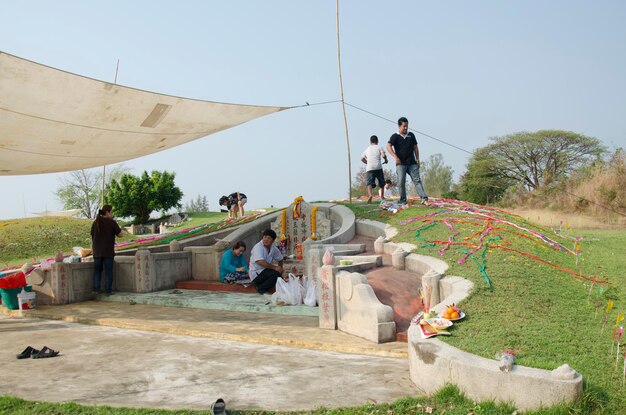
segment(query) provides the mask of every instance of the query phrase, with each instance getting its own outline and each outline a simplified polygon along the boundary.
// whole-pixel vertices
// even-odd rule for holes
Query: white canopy
[[[77,215],[81,213],[83,209],[68,209],[70,210],[56,211],[48,211],[48,210],[41,212],[31,212],[32,214],[45,217],[69,217]]]
[[[49,67],[0,52],[0,175],[35,174],[77,170],[125,161],[167,149],[284,109],[285,107],[251,106],[194,100],[144,91],[92,79]]]

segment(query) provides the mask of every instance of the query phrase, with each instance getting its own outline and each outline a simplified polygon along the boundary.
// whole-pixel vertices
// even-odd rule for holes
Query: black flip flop
[[[45,346],[37,353],[32,355],[33,360],[34,359],[45,358],[54,357],[58,355],[60,351],[56,351],[51,349],[46,346]]]
[[[211,408],[212,414],[217,415],[225,415],[226,413],[225,409],[226,407],[225,402],[222,398],[218,398]]]
[[[30,358],[34,354],[39,353],[39,350],[35,349],[32,347],[31,346],[27,346],[24,350],[24,351],[19,354],[16,355],[17,359],[21,359]]]

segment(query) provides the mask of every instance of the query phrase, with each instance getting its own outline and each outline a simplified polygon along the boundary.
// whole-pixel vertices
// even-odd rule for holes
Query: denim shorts
[[[371,170],[366,172],[367,174],[367,185],[372,187],[373,188],[377,187],[376,186],[376,182],[378,182],[378,187],[383,188],[385,183],[384,174],[382,169],[378,169],[380,170]]]

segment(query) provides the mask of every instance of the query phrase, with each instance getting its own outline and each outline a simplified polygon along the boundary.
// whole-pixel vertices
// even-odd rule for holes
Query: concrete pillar
[[[155,282],[156,274],[155,272],[154,259],[149,250],[145,249],[138,249],[135,255],[135,284],[137,292],[152,292]]]
[[[318,286],[319,312],[319,327],[325,329],[336,330],[337,326],[336,303],[336,288],[335,281],[337,268],[332,265],[324,265],[319,269],[318,278]]]
[[[51,264],[50,281],[50,285],[52,292],[53,304],[58,305],[67,304],[69,303],[70,281],[70,277],[68,268],[68,264],[61,262],[56,262]]]
[[[385,237],[381,236],[377,238],[374,243],[374,250],[376,254],[383,254],[384,252]]]
[[[405,258],[407,254],[408,253],[401,248],[398,248],[392,255],[392,266],[396,269],[400,270],[404,270],[405,268]]]
[[[319,269],[322,265],[323,248],[319,245],[310,243],[309,244],[307,239],[304,244],[305,275],[315,278],[317,281]]]
[[[179,252],[182,250],[181,247],[180,242],[177,240],[171,240],[169,244],[170,252]]]

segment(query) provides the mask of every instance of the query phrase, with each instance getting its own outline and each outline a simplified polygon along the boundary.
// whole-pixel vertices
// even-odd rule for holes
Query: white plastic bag
[[[275,303],[278,304],[281,300],[287,305],[302,305],[303,291],[304,288],[301,284],[298,277],[290,273],[287,281],[281,278],[278,279],[276,284]]]
[[[317,289],[317,285],[316,281],[314,277],[310,277],[304,276],[303,279],[303,285],[305,289],[304,299],[303,300],[304,304],[308,306],[315,307],[318,303]]]

